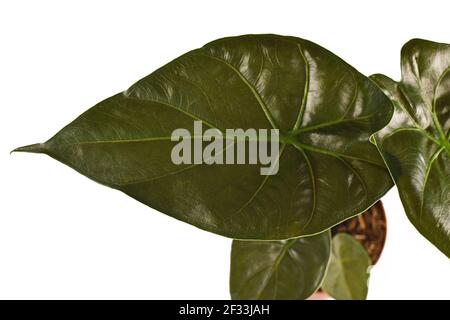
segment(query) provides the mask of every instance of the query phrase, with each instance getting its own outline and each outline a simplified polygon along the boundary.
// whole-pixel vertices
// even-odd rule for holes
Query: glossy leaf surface
[[[384,158],[397,185],[402,202],[409,219],[420,232],[444,253],[450,257],[450,144],[449,140],[450,132],[450,45],[415,39],[409,42],[402,48],[401,59],[402,81],[396,82],[383,75],[375,75],[371,78],[379,85],[392,100],[395,108],[394,116],[388,126],[376,135],[376,142]]]
[[[120,190],[152,208],[206,230],[233,238],[276,240],[317,233],[365,210],[383,195],[393,184],[377,149],[368,141],[371,134],[384,127],[391,117],[392,109],[390,102],[373,83],[335,55],[314,43],[297,38],[272,35],[248,35],[218,40],[183,55],[144,78],[125,91],[102,101],[64,128],[46,143],[20,148],[16,151],[45,153],[98,182]],[[279,170],[275,175],[260,175],[260,164],[235,165],[207,164],[175,165],[171,160],[171,150],[178,143],[170,140],[173,129],[185,128],[192,132],[194,120],[202,121],[204,128],[216,128],[222,132],[226,129],[279,129],[282,142],[278,156]]]
[[[369,269],[371,261],[369,256],[361,244],[350,235],[346,233],[339,233],[333,237],[332,244],[332,250],[331,259],[321,288],[332,297],[338,300],[365,300],[367,296],[369,275]]]
[[[244,241],[234,240],[232,245],[230,279],[230,291],[232,299],[272,299],[284,299],[289,300],[306,299],[316,291],[322,282],[330,256],[330,231],[313,236],[281,241]]]

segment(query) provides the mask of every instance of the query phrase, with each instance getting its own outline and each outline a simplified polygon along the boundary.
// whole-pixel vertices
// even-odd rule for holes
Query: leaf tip
[[[38,144],[33,144],[20,147],[17,148],[11,151],[10,154],[14,153],[15,152],[20,152],[39,153],[43,153],[45,149],[45,145],[42,143],[36,143]]]

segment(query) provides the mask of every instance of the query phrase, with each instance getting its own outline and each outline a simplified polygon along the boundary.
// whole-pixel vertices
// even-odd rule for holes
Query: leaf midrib
[[[439,146],[444,148],[446,152],[450,154],[450,132],[447,138],[440,123],[436,115],[436,108],[437,92],[439,88],[442,81],[445,77],[450,71],[450,67],[449,65],[439,77],[433,92],[432,105],[427,107],[430,109],[432,121],[435,128],[438,134],[437,136],[434,136],[421,127],[406,108],[403,105],[399,100],[396,105],[401,108],[412,122],[413,127],[405,128],[399,128],[383,139],[386,139],[392,136],[396,133],[405,130],[412,129],[416,130],[420,132],[428,139]],[[401,83],[398,83],[398,89],[400,93],[406,101],[412,109],[414,104],[411,102],[407,94],[405,93]]]
[[[442,81],[445,77],[450,71],[450,66],[448,66],[440,76],[438,79],[436,86],[433,93],[432,108],[432,118],[435,126],[438,132],[439,138],[441,142],[445,148],[448,153],[450,154],[450,143],[444,132],[442,127],[437,116],[436,112],[437,92],[440,86]]]
[[[265,279],[264,280],[262,288],[258,294],[256,299],[260,299],[263,293],[264,293],[268,286],[272,277],[278,270],[280,264],[289,249],[294,245],[295,241],[296,240],[287,240],[283,245],[283,246],[276,258],[272,266],[269,271],[269,273]]]

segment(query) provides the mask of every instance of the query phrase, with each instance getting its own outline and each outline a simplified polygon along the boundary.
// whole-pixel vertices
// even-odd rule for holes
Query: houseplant
[[[418,191],[407,184],[414,184],[410,170],[397,170],[400,164],[409,164],[389,149],[389,141],[408,121],[398,120],[404,114],[398,111],[404,101],[399,101],[393,88],[403,87],[377,75],[370,80],[329,51],[311,42],[299,38],[270,35],[248,35],[217,40],[183,55],[144,78],[125,91],[100,102],[64,128],[47,142],[19,148],[14,150],[46,154],[66,164],[95,181],[119,190],[160,211],[205,230],[239,240],[283,241],[281,252],[297,248],[310,247],[313,261],[319,262],[308,267],[307,271],[314,274],[302,288],[284,289],[283,298],[305,298],[315,290],[325,277],[327,266],[349,247],[369,263],[358,244],[343,235],[331,244],[329,228],[363,212],[383,196],[393,185],[392,176],[405,195],[402,199],[407,211],[411,202],[408,193]],[[190,156],[190,162],[174,164],[170,156],[178,141],[174,141],[172,133],[178,129],[192,130],[196,121],[220,134],[231,128],[239,128],[246,132],[252,129],[276,130],[280,148],[274,161],[276,171],[263,175],[254,163],[225,165],[217,161],[208,164]],[[436,88],[430,111],[434,130],[426,133],[439,143],[439,152],[430,147],[430,162],[422,168],[435,186],[448,185],[448,176],[440,177],[438,172],[448,173],[448,112],[448,89],[445,65],[449,46],[417,41],[419,49],[423,46],[432,51],[438,46],[442,56],[438,61],[442,75],[437,77],[433,70],[423,85],[408,91],[416,105],[408,105],[410,109],[422,110],[424,97],[430,94],[430,90],[419,91],[434,81]],[[448,256],[448,193],[443,192],[426,210],[435,220],[414,224]],[[224,138],[190,135],[182,138],[200,146]],[[220,149],[209,148],[217,156],[240,142],[224,140]],[[432,231],[434,222],[438,221],[439,237]],[[253,251],[252,242],[239,242],[251,246],[243,249]],[[426,131],[428,122],[423,122],[421,131]],[[252,140],[244,136],[245,144],[250,145]],[[428,61],[435,56],[427,51]],[[257,257],[264,264],[264,254]],[[426,65],[433,69],[434,63]]]

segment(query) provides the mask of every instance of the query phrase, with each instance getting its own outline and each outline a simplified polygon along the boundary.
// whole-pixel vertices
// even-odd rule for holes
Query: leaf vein
[[[226,66],[234,72],[245,84],[249,89],[257,101],[259,105],[264,113],[267,119],[273,128],[276,129],[278,128],[273,118],[266,105],[257,91],[240,71],[228,62],[226,60],[207,54],[203,53],[199,53],[199,55],[205,56],[220,62],[221,63]]]
[[[423,185],[420,196],[420,205],[419,218],[419,222],[421,222],[423,211],[424,202],[425,192],[426,187],[429,180],[429,175],[431,171],[433,163],[437,159],[440,154],[445,148],[446,147],[442,147],[436,151],[431,158],[427,166],[423,183]]]

